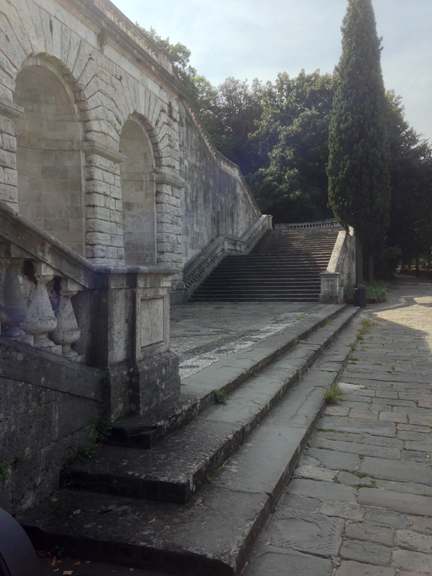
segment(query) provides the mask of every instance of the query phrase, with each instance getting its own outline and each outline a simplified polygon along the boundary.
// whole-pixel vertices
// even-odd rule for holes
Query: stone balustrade
[[[329,219],[327,220],[310,222],[296,223],[287,223],[275,224],[274,227],[276,229],[295,229],[308,228],[329,227],[338,226],[339,224],[336,219]]]
[[[115,409],[117,416],[132,412],[142,412],[179,390],[178,358],[169,351],[169,293],[174,270],[160,267],[126,266],[113,268],[96,266],[75,253],[53,237],[0,201],[0,320],[2,337],[30,346],[45,353],[62,357],[65,362],[76,362],[107,370],[105,397],[107,409]]]
[[[355,271],[356,255],[354,229],[350,227],[348,233],[344,230],[340,231],[336,240],[327,268],[326,272],[321,274],[321,280],[320,303],[334,303],[339,304],[343,302],[343,295],[345,286],[354,282],[355,276]]]
[[[272,216],[268,215],[263,215],[239,238],[232,238],[221,236],[212,242],[201,254],[185,267],[184,278],[186,300],[227,254],[248,254],[263,236],[272,226]]]

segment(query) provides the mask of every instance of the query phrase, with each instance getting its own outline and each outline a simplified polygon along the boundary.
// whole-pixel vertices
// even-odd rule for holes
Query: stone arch
[[[82,137],[80,120],[74,102],[74,96],[71,86],[65,83],[53,64],[41,58],[30,58],[16,77],[14,102],[24,108],[24,114],[16,120],[18,186],[19,212],[80,254],[84,255],[84,199],[81,144]]]
[[[125,262],[129,265],[156,265],[156,189],[155,174],[156,166],[152,143],[146,129],[144,120],[134,115],[125,122],[120,135],[120,152],[126,156],[126,160],[120,165],[120,171],[122,191]]]

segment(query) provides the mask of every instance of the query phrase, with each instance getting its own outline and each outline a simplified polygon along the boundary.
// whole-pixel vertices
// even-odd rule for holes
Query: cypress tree
[[[390,157],[386,126],[386,101],[380,61],[380,40],[377,35],[375,19],[371,0],[349,0],[347,12],[342,25],[342,54],[337,70],[339,79],[334,98],[329,135],[329,161],[327,171],[329,182],[329,204],[338,220],[344,227],[353,226],[357,236],[357,284],[362,281],[363,253],[370,258],[369,280],[373,274],[373,256],[383,244],[389,224],[390,202]]]

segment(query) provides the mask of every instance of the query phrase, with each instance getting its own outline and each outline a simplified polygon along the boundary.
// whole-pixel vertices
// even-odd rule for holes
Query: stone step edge
[[[271,491],[263,493],[261,499],[251,500],[253,511],[245,510],[238,492],[234,491],[234,500],[228,502],[229,490],[218,499],[228,504],[230,517],[236,520],[235,530],[240,533],[232,534],[232,527],[222,522],[223,518],[212,504],[211,495],[217,485],[209,485],[186,507],[165,504],[137,502],[129,498],[62,491],[18,519],[29,535],[36,549],[49,549],[56,545],[64,547],[67,554],[81,557],[84,549],[88,559],[95,561],[110,561],[120,565],[192,576],[237,576],[241,573],[260,530],[266,523],[295,468],[303,450],[321,415],[325,405],[323,389],[321,400],[313,406],[308,423],[304,425],[305,432],[299,439]],[[184,535],[189,531],[191,518],[195,518],[198,523],[196,539],[207,533],[211,534],[219,549],[217,555],[205,544],[200,547],[196,541],[188,544],[176,541],[171,531],[171,542],[162,541],[158,533],[151,537],[151,530],[156,530],[158,522],[166,522],[166,510],[180,514],[175,523]],[[130,525],[134,507],[141,507],[142,529],[134,521],[134,534],[146,532],[151,543],[143,542],[142,536],[139,543],[125,540],[127,529],[117,528],[123,540],[116,542],[107,530],[101,530],[99,534],[90,532],[91,527],[104,524],[104,517],[113,525],[112,511],[117,508],[127,510],[125,524]],[[337,342],[330,347],[329,352],[334,347],[344,352],[344,359],[339,362],[339,369],[335,371],[333,381],[338,381],[351,351],[346,345]],[[95,522],[88,522],[86,497],[99,512]],[[75,526],[80,520],[84,525],[80,531]],[[223,481],[225,469],[223,469],[217,482]],[[299,403],[306,407],[304,397]],[[215,533],[221,534],[221,538],[215,538]],[[260,433],[257,428],[254,438]],[[307,378],[307,374],[303,380],[303,385]],[[195,516],[191,511],[197,510]]]
[[[160,468],[160,461],[152,461],[153,453],[146,452],[135,456],[137,448],[128,448],[133,454],[123,451],[121,457],[131,461],[126,469],[115,470],[119,456],[114,449],[105,448],[91,460],[77,463],[65,470],[62,475],[62,485],[75,489],[123,495],[138,498],[183,504],[187,503],[204,483],[210,470],[225,460],[246,440],[249,435],[266,417],[329,345],[356,313],[356,309],[346,309],[337,317],[332,328],[323,327],[324,333],[319,336],[319,329],[314,334],[316,342],[309,347],[301,347],[301,355],[295,359],[289,370],[285,367],[287,377],[282,381],[278,381],[277,387],[270,391],[261,405],[253,406],[245,421],[234,420],[228,437],[224,431],[210,452],[207,447],[204,452],[200,440],[197,445],[197,454],[194,450],[185,464],[186,473],[174,469],[174,475],[168,476],[164,458]],[[243,395],[242,391],[249,381],[252,391],[261,389],[267,377],[267,372],[263,372],[259,375],[250,379],[236,392]],[[186,442],[179,439],[187,428],[177,431],[175,442],[179,445],[186,445],[188,437],[186,432]],[[278,360],[279,363],[293,362],[288,354]],[[268,367],[270,371],[275,367],[277,371],[281,369],[276,363]],[[190,446],[185,449],[184,454],[189,454]],[[222,413],[226,410],[220,405],[218,408]],[[139,459],[144,459],[144,463],[137,464]],[[203,431],[207,429],[209,423],[205,423]],[[212,421],[217,421],[213,414]]]
[[[329,308],[333,311],[312,323],[310,321],[304,329],[305,320],[289,326],[295,332],[290,336],[285,338],[282,344],[262,354],[258,362],[251,361],[239,375],[234,372],[219,383],[217,388],[202,385],[214,371],[221,367],[231,365],[248,350],[262,348],[265,343],[267,350],[278,336],[288,328],[284,328],[259,343],[223,358],[217,362],[182,380],[182,392],[179,397],[169,399],[157,407],[148,411],[144,415],[128,416],[124,417],[113,423],[112,432],[109,443],[113,445],[122,445],[150,448],[158,444],[166,434],[179,427],[185,425],[201,413],[217,402],[217,394],[222,392],[231,393],[253,374],[257,373],[288,351],[309,334],[344,311],[345,305],[333,306]],[[316,313],[309,315],[307,320]],[[327,305],[324,310],[329,309]]]

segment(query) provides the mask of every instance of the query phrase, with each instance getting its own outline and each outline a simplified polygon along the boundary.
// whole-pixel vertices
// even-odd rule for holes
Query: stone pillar
[[[124,161],[126,157],[119,153],[109,149],[94,141],[87,141],[82,143],[82,148],[86,155],[86,257],[94,264],[110,266],[117,265],[124,265],[124,237],[123,230],[121,181],[119,164]]]
[[[57,326],[52,335],[52,339],[56,345],[62,345],[62,355],[67,358],[79,361],[84,360],[70,346],[79,340],[81,333],[78,326],[74,310],[71,302],[71,298],[84,288],[69,278],[62,278],[60,288],[58,292],[57,321]]]
[[[173,291],[184,291],[184,285],[182,272],[183,266],[183,250],[182,227],[183,218],[182,201],[184,182],[175,176],[158,173],[156,176],[156,182],[157,186],[156,195],[157,227],[157,264],[160,266],[168,266],[178,271],[172,280],[172,287]]]
[[[39,262],[33,263],[34,269],[32,280],[33,284],[30,293],[27,306],[27,316],[22,326],[26,333],[33,336],[35,348],[43,349],[53,353],[61,355],[62,351],[62,347],[58,345],[48,338],[48,334],[52,333],[57,327],[57,321],[50,300],[47,288],[47,283],[53,279],[55,274],[55,270],[46,264]]]
[[[33,338],[25,334],[20,325],[25,320],[27,313],[26,303],[18,277],[22,264],[22,260],[15,260],[7,257],[5,245],[0,255],[1,260],[0,307],[1,334],[6,337],[33,345]]]
[[[24,114],[24,109],[11,101],[0,98],[0,199],[18,212],[19,211],[18,202],[18,188],[16,158],[17,143],[15,135],[15,125],[14,118]]]
[[[341,289],[341,274],[338,272],[330,273],[332,272],[325,272],[321,274],[321,289],[319,301],[322,303],[335,304],[341,304],[343,301],[343,295]]]

